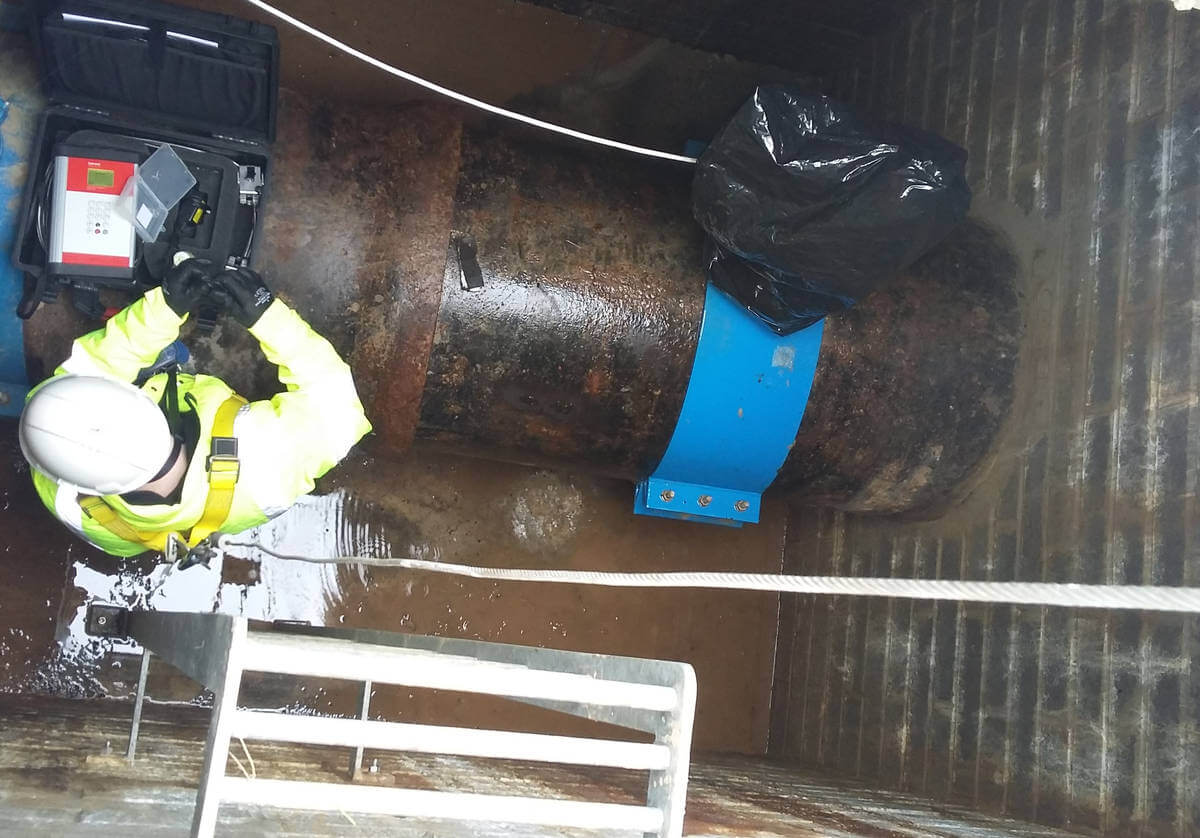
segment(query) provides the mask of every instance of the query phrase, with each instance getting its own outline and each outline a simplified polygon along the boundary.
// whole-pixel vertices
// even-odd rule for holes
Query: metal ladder
[[[672,838],[682,835],[696,694],[695,672],[688,664],[394,633],[295,626],[251,628],[245,618],[216,614],[130,611],[95,605],[88,622],[98,633],[131,637],[145,648],[127,756],[134,757],[151,651],[214,692],[213,706],[191,834],[203,838],[213,835],[221,803],[307,810],[630,832]],[[650,772],[646,805],[627,805],[572,799],[528,797],[242,777],[225,774],[231,738],[353,748],[351,779],[359,776],[364,748],[602,767]],[[372,684],[392,684],[498,696],[652,734],[652,743],[368,720]],[[364,684],[359,719],[286,714],[236,706],[245,671],[352,680]]]

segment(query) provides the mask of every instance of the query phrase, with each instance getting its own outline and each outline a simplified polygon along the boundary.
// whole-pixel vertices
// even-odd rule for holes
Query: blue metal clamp
[[[668,448],[654,472],[636,486],[635,513],[734,526],[758,522],[761,495],[777,475],[794,441],[809,397],[821,345],[823,321],[785,337],[776,334],[710,282],[707,288],[705,305],[690,383]]]

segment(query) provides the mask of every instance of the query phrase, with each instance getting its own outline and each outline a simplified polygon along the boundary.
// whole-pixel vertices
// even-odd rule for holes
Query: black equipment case
[[[250,261],[257,225],[269,183],[270,145],[275,136],[279,62],[278,37],[273,27],[228,16],[144,0],[26,0],[30,28],[49,106],[42,115],[31,156],[12,261],[27,277],[18,315],[28,319],[42,301],[55,301],[62,287],[71,287],[74,304],[91,316],[103,316],[98,289],[111,288],[137,295],[159,283],[179,249],[221,263],[244,265]],[[75,276],[48,268],[44,226],[49,180],[56,148],[86,147],[94,153],[133,154],[143,161],[162,143],[169,143],[195,176],[198,183],[171,212],[156,242],[136,243],[137,262],[132,277]],[[190,222],[198,207],[204,209],[199,223]]]

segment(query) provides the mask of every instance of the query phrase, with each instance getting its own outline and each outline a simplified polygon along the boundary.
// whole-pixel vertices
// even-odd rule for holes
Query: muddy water
[[[299,620],[313,624],[371,628],[688,661],[696,667],[700,684],[696,746],[708,750],[760,752],[765,748],[777,602],[771,595],[701,591],[644,591],[488,582],[383,568],[280,561],[248,549],[235,549],[214,567],[174,571],[146,560],[122,563],[76,552],[68,555],[69,579],[58,636],[61,649],[38,667],[33,682],[39,690],[64,693],[128,695],[134,674],[133,646],[107,646],[82,633],[84,602],[95,599],[146,608],[240,614],[251,618]],[[777,571],[782,531],[772,508],[764,525],[742,531],[636,518],[631,513],[631,487],[620,482],[418,452],[401,462],[358,456],[338,470],[325,495],[305,498],[289,512],[241,537],[280,552],[307,555],[395,555],[500,566],[619,570],[740,569],[750,571]],[[376,717],[586,733],[581,723],[507,702],[394,688],[377,688],[372,705]],[[296,686],[263,680],[251,682],[242,696],[248,702],[312,712],[350,714],[356,711],[358,687],[347,683],[309,681]],[[194,700],[197,690],[162,668],[151,679],[151,694],[161,699]]]
[[[0,640],[0,692],[46,689],[71,694],[78,691],[71,675],[54,673],[55,635],[64,586],[71,563],[92,554],[101,555],[80,544],[46,512],[32,491],[28,470],[17,444],[15,423],[6,419],[0,425]]]

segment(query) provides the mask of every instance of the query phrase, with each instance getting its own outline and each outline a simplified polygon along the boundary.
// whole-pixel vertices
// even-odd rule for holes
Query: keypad
[[[89,233],[93,235],[108,235],[112,206],[111,202],[105,201],[89,200],[87,206],[87,228]]]

